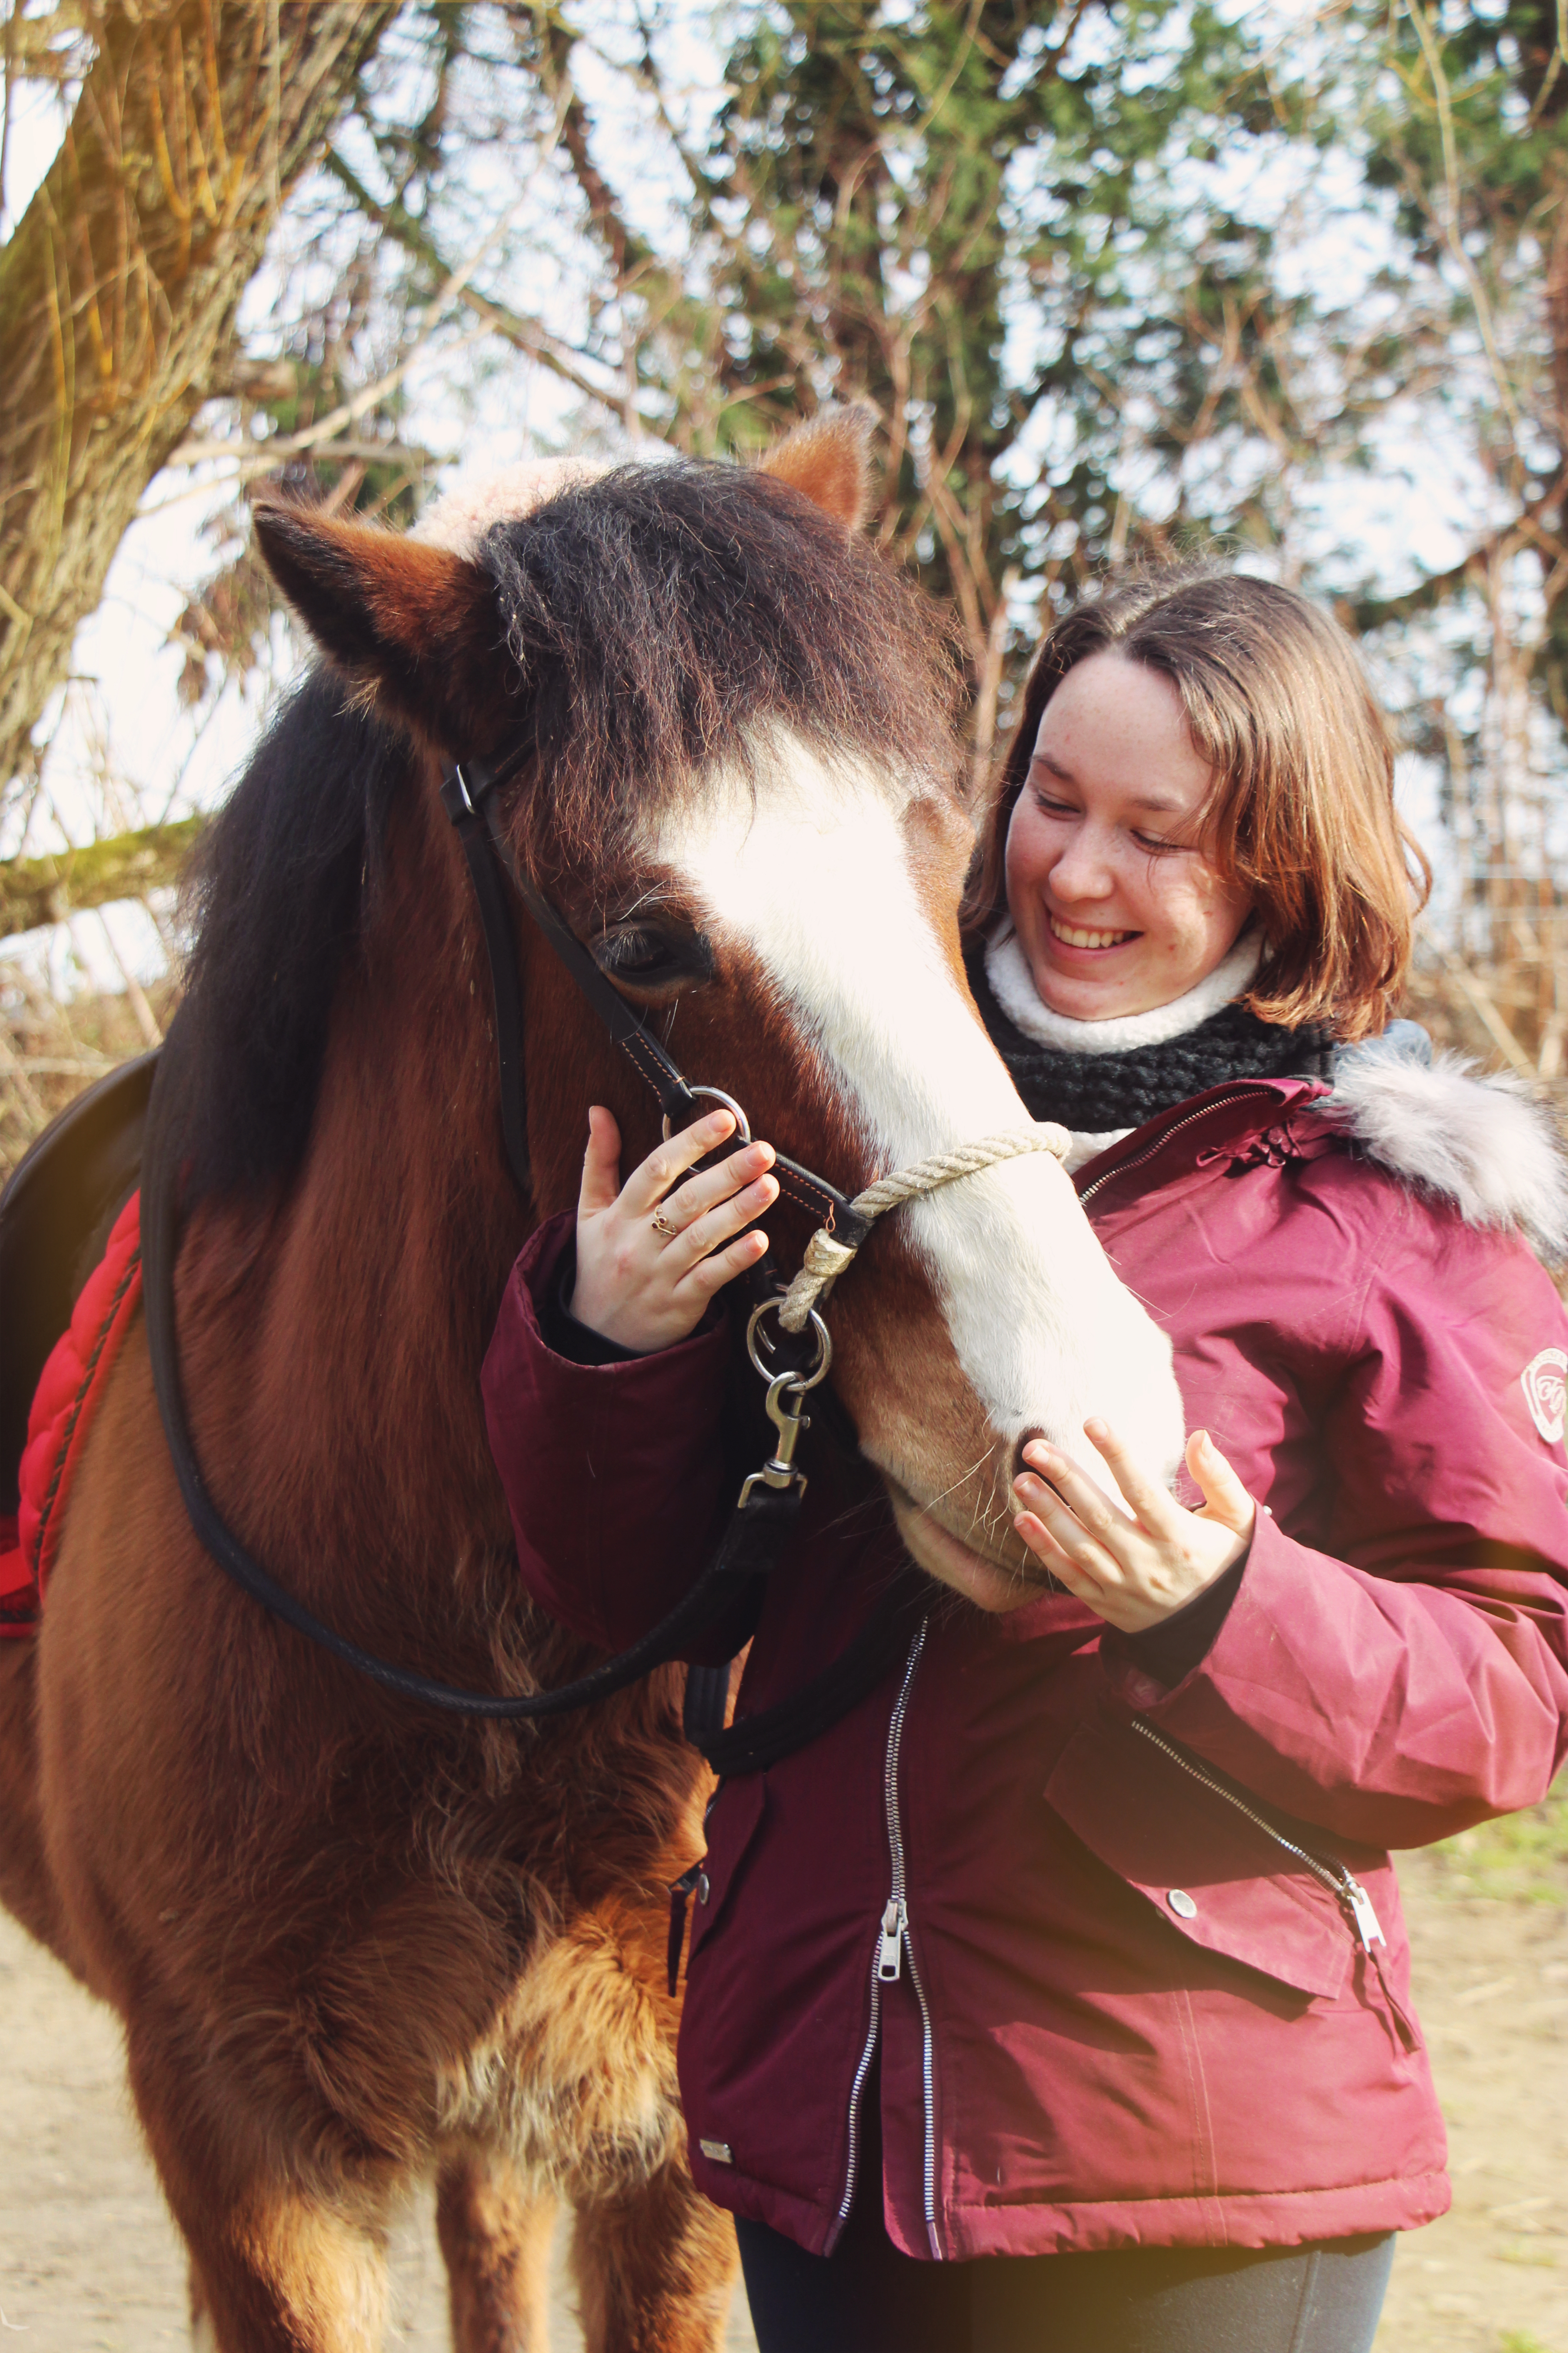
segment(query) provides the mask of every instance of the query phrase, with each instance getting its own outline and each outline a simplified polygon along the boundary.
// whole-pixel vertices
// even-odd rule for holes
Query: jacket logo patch
[[[1542,1350],[1521,1374],[1521,1385],[1532,1420],[1542,1438],[1552,1444],[1562,1440],[1564,1435],[1565,1411],[1568,1408],[1568,1354],[1556,1346]]]

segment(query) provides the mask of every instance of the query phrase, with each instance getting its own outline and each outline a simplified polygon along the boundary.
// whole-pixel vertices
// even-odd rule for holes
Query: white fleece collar
[[[1568,1259],[1568,1170],[1561,1137],[1549,1110],[1516,1078],[1481,1072],[1452,1053],[1433,1055],[1425,1033],[1402,1021],[1385,1036],[1342,1050],[1335,1056],[1331,1092],[1310,1106],[1315,1115],[1352,1136],[1368,1156],[1407,1186],[1447,1199],[1470,1226],[1519,1230],[1549,1265]],[[1003,917],[987,945],[984,966],[994,998],[1020,1032],[1036,1042],[1061,1052],[1115,1053],[1163,1043],[1193,1029],[1247,990],[1261,958],[1261,939],[1250,926],[1220,965],[1193,990],[1152,1012],[1095,1022],[1078,1021],[1051,1011],[1041,1000],[1010,919]],[[1065,1164],[1069,1174],[1132,1132],[1125,1129],[1075,1133]]]
[[[1095,1021],[1078,1020],[1052,1011],[1041,998],[1010,917],[1003,917],[984,953],[987,979],[997,1003],[1025,1037],[1059,1052],[1101,1054],[1120,1053],[1164,1043],[1194,1029],[1242,994],[1255,976],[1263,949],[1259,934],[1249,924],[1222,963],[1188,992],[1165,1005],[1142,1013]]]

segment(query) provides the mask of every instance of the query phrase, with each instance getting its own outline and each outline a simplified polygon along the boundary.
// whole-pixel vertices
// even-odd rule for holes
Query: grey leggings
[[[747,2290],[760,2353],[1369,2353],[1386,2289],[1395,2242],[1390,2233],[1262,2251],[1153,2247],[938,2264],[905,2257],[888,2241],[879,2215],[856,2213],[832,2257],[815,2257],[763,2225],[742,2220],[737,2224]]]

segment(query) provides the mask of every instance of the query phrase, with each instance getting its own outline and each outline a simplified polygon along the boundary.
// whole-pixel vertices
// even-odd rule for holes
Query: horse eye
[[[661,926],[629,923],[606,932],[593,948],[595,960],[609,978],[638,990],[664,990],[709,979],[712,969],[706,943],[697,934],[673,933]]]

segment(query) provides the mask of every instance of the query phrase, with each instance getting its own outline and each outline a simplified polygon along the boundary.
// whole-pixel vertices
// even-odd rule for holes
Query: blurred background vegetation
[[[285,0],[7,0],[0,252],[0,1164],[94,1071],[155,1039],[178,984],[177,861],[300,653],[247,546],[244,486],[283,471],[334,506],[405,522],[459,469],[567,447],[745,456],[826,399],[869,396],[883,418],[878,537],[960,617],[971,670],[973,775],[985,776],[1042,620],[1123,561],[1173,551],[1217,552],[1329,600],[1355,633],[1405,743],[1401,790],[1439,871],[1411,1007],[1434,1030],[1568,1105],[1568,0],[1331,0],[1321,6],[1223,0],[608,0],[308,7]]]

